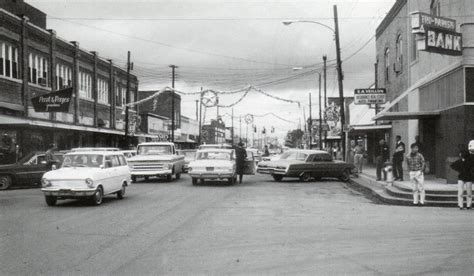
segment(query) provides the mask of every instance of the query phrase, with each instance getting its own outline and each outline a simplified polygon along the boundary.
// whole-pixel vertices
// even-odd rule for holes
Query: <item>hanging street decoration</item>
[[[215,91],[207,90],[202,92],[201,97],[202,104],[206,107],[212,107],[217,105],[218,103],[218,97],[216,92]]]
[[[249,114],[245,115],[245,122],[248,124],[252,124],[254,120],[253,115]]]

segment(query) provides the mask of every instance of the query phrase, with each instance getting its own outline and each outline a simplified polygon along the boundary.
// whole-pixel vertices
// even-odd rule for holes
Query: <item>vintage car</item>
[[[259,173],[272,175],[275,181],[280,181],[285,177],[297,177],[302,181],[309,181],[314,178],[314,179],[318,180],[324,177],[335,177],[340,179],[343,181],[348,181],[355,165],[337,160],[333,160],[330,154],[325,151],[317,150],[289,150],[280,156],[279,160],[271,161],[263,161],[258,165],[257,172]]]
[[[198,184],[198,181],[204,182],[206,180],[226,180],[230,185],[235,184],[236,178],[236,169],[235,152],[231,149],[205,149],[197,151],[195,160],[190,162],[188,172],[192,179],[192,184],[194,185]]]
[[[189,164],[191,161],[195,160],[197,151],[193,149],[190,149],[186,150],[177,150],[178,154],[184,156],[184,161],[185,161],[183,169],[183,172],[188,172]]]
[[[4,165],[0,165],[0,189],[8,189],[9,187],[22,186],[34,186],[41,187],[41,179],[43,175],[47,170],[44,152],[32,152],[21,159],[16,163]],[[57,152],[54,157],[59,161],[56,167],[59,167],[63,157],[63,153]]]
[[[76,152],[93,151],[120,151],[120,149],[111,147],[80,147],[78,148],[73,148],[72,147],[71,152]]]
[[[129,168],[126,159],[120,152],[114,151],[78,151],[66,154],[60,169],[50,171],[44,174],[41,180],[42,186],[41,190],[44,194],[47,205],[52,206],[56,204],[57,200],[66,199],[87,199],[94,205],[100,205],[105,195],[112,194],[116,194],[119,199],[124,198],[126,187],[130,185],[131,179]]]
[[[168,142],[146,142],[138,145],[137,150],[137,155],[128,159],[133,182],[135,182],[138,177],[144,177],[146,181],[148,178],[153,176],[158,177],[165,177],[168,182],[172,181],[174,175],[176,179],[179,179],[185,163],[184,156],[178,156],[174,143]]]
[[[220,143],[222,144],[203,144],[199,146],[199,149],[232,149],[232,145],[224,143]]]

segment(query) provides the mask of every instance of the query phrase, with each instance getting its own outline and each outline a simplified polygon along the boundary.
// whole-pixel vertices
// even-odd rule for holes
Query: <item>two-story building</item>
[[[375,117],[376,120],[393,123],[389,140],[393,153],[396,135],[400,135],[408,148],[415,140],[415,136],[419,136],[423,146],[423,152],[430,165],[430,170],[439,177],[446,177],[446,158],[457,156],[459,148],[465,147],[469,140],[474,138],[474,56],[474,1],[468,0],[397,0],[376,31],[377,79],[377,87],[387,89],[388,102]]]

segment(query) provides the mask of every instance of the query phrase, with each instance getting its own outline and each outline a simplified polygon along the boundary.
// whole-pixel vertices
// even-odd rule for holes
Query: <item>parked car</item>
[[[121,150],[120,152],[122,153],[127,160],[137,155],[137,151],[135,150]]]
[[[21,159],[16,163],[4,165],[0,165],[0,189],[7,189],[11,187],[28,186],[32,186],[41,187],[41,179],[43,175],[47,170],[47,166],[45,159],[45,152],[32,152]],[[55,154],[55,157],[58,161],[57,167],[59,167],[62,161],[63,153],[59,152]]]
[[[120,149],[111,147],[78,147],[80,148],[75,148],[71,149],[71,152],[76,152],[93,151],[120,151]]]
[[[337,160],[333,160],[331,155],[325,151],[317,150],[289,150],[280,156],[279,160],[271,161],[263,161],[258,165],[257,172],[259,173],[272,175],[275,181],[280,181],[285,177],[297,177],[302,181],[309,181],[314,178],[318,180],[324,177],[335,177],[340,179],[343,181],[348,181],[355,165]]]
[[[246,149],[246,150],[248,158],[249,156],[253,156],[253,160],[258,164],[258,162],[262,161],[262,156],[261,152],[257,149],[253,148],[250,148]]]
[[[236,163],[234,150],[230,149],[205,149],[197,151],[195,160],[190,162],[189,167],[189,175],[191,176],[193,185],[198,184],[198,181],[204,182],[206,180],[226,180],[230,185],[235,184],[236,180]]]
[[[172,181],[174,175],[176,179],[179,179],[184,167],[184,156],[178,156],[174,143],[168,142],[146,142],[138,145],[137,150],[137,155],[128,160],[132,177],[132,181],[135,182],[138,177],[144,177],[146,181],[148,178],[153,176],[160,177],[165,177],[168,182]]]
[[[44,174],[41,180],[42,186],[41,190],[44,194],[47,205],[52,206],[56,204],[57,200],[70,199],[85,199],[90,200],[92,204],[97,205],[101,204],[105,195],[116,194],[119,199],[124,198],[126,187],[130,185],[131,181],[130,171],[125,157],[119,151],[90,151],[78,152],[80,151],[66,154],[60,169],[50,171]]]
[[[191,161],[195,160],[197,150],[191,149],[187,150],[177,150],[178,154],[184,156],[184,160],[185,162],[183,168],[183,172],[188,172],[189,164]]]

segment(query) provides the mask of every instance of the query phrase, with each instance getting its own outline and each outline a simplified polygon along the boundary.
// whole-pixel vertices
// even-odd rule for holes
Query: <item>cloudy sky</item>
[[[130,50],[134,67],[133,73],[138,76],[141,90],[159,89],[171,84],[169,64],[178,65],[176,88],[186,92],[200,91],[201,86],[205,89],[233,90],[253,85],[272,95],[301,102],[302,106],[276,100],[255,92],[250,92],[234,109],[234,115],[275,113],[289,121],[284,121],[272,116],[256,117],[255,124],[259,127],[275,127],[277,135],[283,136],[289,129],[296,128],[299,120],[303,118],[303,109],[308,116],[308,94],[312,91],[313,117],[318,115],[318,73],[321,69],[322,55],[328,56],[327,85],[328,96],[337,96],[336,70],[334,66],[335,52],[334,36],[329,29],[310,23],[300,23],[286,26],[281,23],[285,20],[313,20],[334,28],[333,5],[338,7],[345,94],[352,94],[354,88],[366,87],[374,83],[373,66],[375,59],[375,29],[396,0],[168,0],[141,0],[135,1],[113,0],[26,0],[48,14],[48,28],[55,29],[60,37],[69,40],[79,41],[82,48],[98,51],[102,57],[113,59],[119,66],[124,66],[128,49]],[[182,96],[182,114],[195,119],[195,96]],[[221,96],[220,103],[224,105],[231,104],[240,98],[242,94]],[[206,120],[216,116],[216,109],[207,109]],[[220,114],[231,114],[230,108],[220,108]],[[230,116],[224,116],[225,121],[230,125]]]

